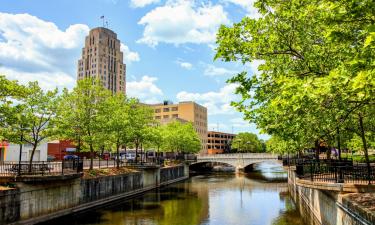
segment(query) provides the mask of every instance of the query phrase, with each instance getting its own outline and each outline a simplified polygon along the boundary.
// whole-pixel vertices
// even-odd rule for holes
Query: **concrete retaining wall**
[[[330,190],[323,190],[315,188],[308,187],[298,184],[297,178],[294,170],[288,170],[288,184],[291,195],[294,200],[298,206],[302,215],[310,221],[312,221],[311,223],[315,225],[370,225],[374,223],[368,221],[362,216],[359,213],[348,208],[342,203],[343,194],[339,192]]]
[[[32,224],[87,209],[105,204],[109,202],[138,194],[158,187],[164,185],[188,178],[188,174],[185,166],[167,168],[153,168],[128,174],[102,177],[90,179],[76,179],[57,182],[37,183],[17,183],[17,189],[13,190],[0,192],[0,210],[0,224],[7,224],[11,222],[15,222],[15,224]]]

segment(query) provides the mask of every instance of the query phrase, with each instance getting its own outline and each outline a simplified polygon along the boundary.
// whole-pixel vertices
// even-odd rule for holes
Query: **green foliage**
[[[375,2],[346,0],[339,1],[323,0],[302,1],[298,0],[257,0],[255,5],[263,15],[258,19],[246,18],[230,27],[222,25],[217,36],[218,49],[215,58],[227,61],[239,61],[244,64],[260,62],[259,73],[249,76],[245,70],[232,78],[228,82],[240,84],[235,92],[243,97],[240,101],[231,103],[244,114],[245,118],[257,124],[258,128],[274,137],[268,144],[269,150],[277,152],[295,152],[313,146],[315,141],[322,141],[331,146],[343,146],[354,134],[360,137],[365,154],[367,155],[368,141],[373,140],[374,128],[375,81],[374,26],[374,14]]]
[[[68,140],[72,140],[77,146],[79,151],[82,150],[89,150],[91,154],[90,170],[93,168],[93,157],[96,146],[102,145],[103,137],[103,131],[106,127],[103,118],[106,112],[105,108],[107,105],[105,104],[110,95],[110,92],[104,88],[98,80],[89,79],[79,80],[77,86],[70,92],[65,89],[59,101],[58,108],[58,112],[56,118],[56,127],[57,137]]]
[[[159,142],[162,151],[171,152],[198,153],[201,148],[201,143],[198,134],[191,123],[182,123],[178,121],[173,122],[169,123],[158,128],[160,135],[162,138],[162,142]]]
[[[252,153],[258,152],[262,152],[263,150],[263,144],[261,140],[259,139],[258,138],[256,134],[246,132],[244,133],[239,133],[233,140],[231,144],[231,148],[234,149],[235,149],[239,152],[254,152]]]
[[[32,162],[35,151],[39,144],[53,135],[53,119],[56,113],[56,109],[57,89],[52,91],[43,91],[39,86],[37,82],[31,82],[26,86],[19,86],[17,82],[9,81],[6,81],[2,78],[6,86],[1,86],[5,89],[0,92],[11,91],[6,97],[6,101],[1,104],[2,122],[1,136],[5,139],[13,143],[22,144],[27,143],[33,146],[30,158],[30,164]]]

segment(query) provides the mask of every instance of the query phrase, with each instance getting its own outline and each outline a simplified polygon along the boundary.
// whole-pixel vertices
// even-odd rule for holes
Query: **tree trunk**
[[[366,163],[367,165],[368,179],[370,179],[371,170],[369,158],[368,151],[367,143],[365,135],[365,132],[363,124],[363,118],[361,114],[359,116],[359,122],[361,134],[365,156]]]
[[[104,153],[105,147],[103,144],[101,147],[101,157],[102,157]]]
[[[30,158],[29,162],[29,166],[28,171],[30,173],[32,169],[32,164],[33,158],[37,145],[35,142],[33,145],[33,147]]]
[[[136,149],[135,156],[135,162],[137,165],[138,161],[138,144],[139,146],[138,141],[136,141],[135,144]]]
[[[77,152],[80,152],[81,148],[81,140],[79,135],[78,140],[78,145],[76,146],[77,148]]]
[[[156,163],[159,164],[159,145],[157,148],[157,153],[155,157],[156,157],[155,160],[156,158]]]
[[[141,164],[143,164],[143,153],[142,155],[143,151],[143,146],[141,142],[140,147],[140,156]]]
[[[319,140],[316,140],[315,143],[315,157],[318,162],[319,160],[319,156],[320,152],[319,147]]]
[[[341,155],[341,146],[340,131],[338,126],[337,129],[337,137],[338,151],[338,156],[340,162],[342,160]]]
[[[93,170],[93,164],[94,152],[93,147],[91,142],[89,146],[90,148],[90,165],[89,170]]]
[[[331,159],[331,146],[328,146],[328,149],[326,151],[326,155],[327,159]]]
[[[116,161],[117,165],[117,169],[119,169],[120,160],[119,149],[119,145],[117,142],[116,147],[117,160]]]

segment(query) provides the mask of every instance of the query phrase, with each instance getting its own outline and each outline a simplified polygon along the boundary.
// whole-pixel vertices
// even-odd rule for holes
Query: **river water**
[[[171,185],[162,189],[149,192],[142,196],[127,200],[115,205],[81,214],[72,215],[52,221],[45,224],[78,224],[115,225],[300,225],[305,224],[289,195],[286,182],[286,174],[278,164],[262,163],[255,168],[255,172],[245,175],[240,175],[220,173],[214,174],[197,175],[184,182]]]

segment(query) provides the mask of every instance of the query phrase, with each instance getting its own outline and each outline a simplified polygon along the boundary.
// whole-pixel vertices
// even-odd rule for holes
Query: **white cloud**
[[[121,42],[120,49],[124,54],[124,62],[127,64],[131,64],[132,62],[136,62],[140,61],[140,57],[138,53],[139,52],[132,52],[129,48],[129,47],[122,43]]]
[[[204,75],[209,76],[213,76],[211,77],[218,76],[233,76],[237,74],[238,72],[238,71],[226,69],[227,68],[217,67],[213,65],[207,65],[205,70],[204,71]]]
[[[193,66],[191,63],[183,61],[184,60],[178,59],[176,62],[179,66],[185,69],[190,70],[194,67]]]
[[[203,4],[198,6],[194,0],[168,0],[165,5],[156,8],[146,14],[138,23],[145,26],[142,38],[138,42],[147,44],[152,47],[156,46],[161,42],[177,45],[187,43],[194,43],[198,44],[205,43],[213,43],[216,38],[216,34],[218,27],[222,24],[228,24],[229,20],[226,13],[221,5]]]
[[[29,82],[34,81],[38,81],[39,84],[42,89],[47,90],[52,90],[56,88],[57,86],[60,90],[61,89],[65,87],[72,89],[75,84],[77,80],[70,75],[60,71],[56,72],[42,72],[34,73],[24,72],[20,72],[16,70],[5,68],[0,67],[0,74],[4,74],[8,79],[15,80],[19,80],[21,84],[26,84]]]
[[[245,121],[243,118],[239,117],[231,119],[230,120],[230,121],[233,127],[244,128],[246,128],[250,126],[250,122],[249,121]]]
[[[74,83],[76,75],[76,64],[79,57],[84,40],[89,31],[89,26],[82,24],[75,24],[68,27],[65,31],[58,28],[54,23],[45,21],[28,14],[16,14],[0,13],[0,64],[1,62],[0,73],[4,74],[10,79],[18,79],[23,83],[28,81],[37,80],[45,87],[49,87],[65,85],[71,87]]]
[[[229,104],[233,101],[238,100],[238,96],[234,94],[237,84],[228,84],[220,89],[218,92],[212,92],[214,91],[203,93],[191,93],[184,91],[178,93],[176,97],[179,101],[195,101],[207,107],[209,115],[226,114],[233,114],[236,110]]]
[[[163,96],[163,92],[162,91],[155,83],[158,79],[159,78],[148,76],[144,76],[138,81],[133,81],[127,82],[126,87],[127,85],[127,95],[131,97],[135,97],[139,99],[143,102],[151,104],[151,103],[155,103],[160,102],[159,98]]]
[[[254,7],[254,4],[256,0],[224,0],[227,2],[237,5],[241,7],[246,11],[248,17],[249,16],[251,18],[259,18],[261,16],[257,9],[257,8]]]
[[[158,3],[161,1],[159,0],[131,0],[131,6],[137,8],[141,8],[146,6],[150,4]]]

